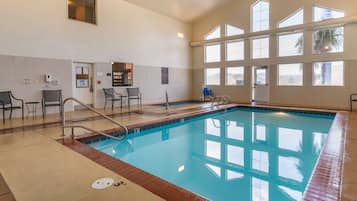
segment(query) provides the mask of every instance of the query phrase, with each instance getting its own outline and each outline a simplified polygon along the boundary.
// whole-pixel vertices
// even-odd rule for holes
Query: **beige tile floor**
[[[9,187],[13,193],[17,201],[93,201],[128,200],[128,201],[163,200],[162,199],[143,188],[131,182],[99,165],[92,161],[60,144],[55,140],[60,138],[62,133],[60,125],[44,128],[30,128],[25,131],[18,131],[10,134],[0,135],[0,171]],[[115,119],[126,125],[141,122],[150,121],[159,118],[167,119],[168,115],[162,107],[145,106],[144,110],[147,115],[134,113],[122,115],[118,115]],[[126,181],[127,185],[119,188],[115,187],[100,191],[91,189],[90,186],[93,181],[102,177],[111,177],[118,181]],[[15,119],[7,123],[2,128],[18,127],[22,125],[36,125],[42,122],[52,122],[61,120],[55,115],[49,115],[45,120],[39,119],[34,120],[30,119],[23,121],[19,119]],[[116,126],[105,120],[95,120],[87,122],[82,122],[79,124],[95,129],[101,130],[113,128]],[[86,111],[78,111],[76,112],[68,113],[68,119],[77,119],[90,117],[94,115]],[[196,108],[193,112],[201,109],[197,106],[189,106],[184,109]],[[85,131],[77,130],[76,136],[86,132]],[[119,113],[120,109],[116,108],[114,113]],[[112,114],[110,109],[106,114]],[[151,114],[154,110],[156,114]]]
[[[9,187],[13,193],[17,201],[84,201],[107,200],[138,200],[142,201],[147,200],[162,200],[160,198],[133,183],[129,181],[127,186],[117,188],[113,187],[102,191],[98,191],[90,189],[90,184],[96,179],[102,177],[112,177],[119,181],[125,179],[101,166],[59,144],[54,140],[61,137],[61,127],[59,125],[46,128],[28,129],[25,131],[19,131],[4,135],[0,135],[0,171]],[[342,201],[357,201],[357,111],[349,114],[348,134],[346,140],[346,151],[344,171]],[[158,119],[164,119],[168,117],[165,110],[162,108],[151,106],[145,106],[143,110],[145,114],[140,114],[134,113],[116,116],[115,119],[126,125]],[[36,120],[28,119],[24,121],[16,119],[0,128],[6,128],[17,127],[23,125],[34,125],[42,122],[59,121],[59,117],[55,115],[49,115],[46,120],[38,119]],[[82,122],[79,124],[100,130],[114,128],[114,125],[104,120],[93,120],[89,122]],[[184,108],[170,110],[170,113],[188,113],[200,110],[202,109],[196,105]],[[68,117],[74,119],[89,117],[94,115],[86,111],[68,113]],[[77,130],[76,135],[84,134],[84,131]],[[119,113],[120,111],[117,107],[113,113]],[[111,110],[107,110],[105,114],[110,114]]]

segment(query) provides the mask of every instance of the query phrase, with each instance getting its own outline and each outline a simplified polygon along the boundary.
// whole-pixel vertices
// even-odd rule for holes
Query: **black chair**
[[[120,101],[120,107],[122,110],[122,104],[123,96],[120,94],[115,92],[113,88],[103,88],[104,93],[105,97],[105,100],[104,109],[106,109],[107,103],[109,101],[111,101],[112,109],[112,111],[114,107],[114,103]]]
[[[353,102],[357,102],[357,94],[351,94],[350,97],[350,111],[354,110],[353,109]]]
[[[12,119],[12,114],[13,110],[20,109],[22,110],[22,120],[24,120],[24,101],[21,99],[16,98],[12,93],[11,91],[2,91],[4,92],[0,92],[0,105],[3,112],[3,123],[5,123],[5,111],[9,111],[10,109],[10,119]],[[21,102],[21,106],[17,106],[13,105],[13,100],[15,100]]]
[[[59,111],[62,118],[62,90],[43,90],[42,93],[42,108],[43,118],[45,118],[46,114],[46,108],[49,107],[59,107]]]
[[[141,109],[142,105],[142,96],[139,90],[139,88],[127,88],[128,100],[128,107],[130,111],[130,104],[131,100],[136,100],[138,104],[138,108],[140,106]]]

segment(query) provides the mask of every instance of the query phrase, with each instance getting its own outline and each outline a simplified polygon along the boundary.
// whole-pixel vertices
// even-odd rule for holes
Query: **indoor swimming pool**
[[[96,149],[192,192],[214,201],[284,201],[301,200],[304,192],[310,179],[321,151],[327,139],[329,131],[335,116],[331,114],[315,114],[296,112],[285,112],[278,110],[243,108],[237,108],[226,111],[210,114],[199,117],[146,130],[129,135],[126,140],[120,142],[108,139],[88,144]]]

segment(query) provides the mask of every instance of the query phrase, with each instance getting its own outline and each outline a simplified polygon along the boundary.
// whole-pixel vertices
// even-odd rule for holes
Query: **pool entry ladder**
[[[125,139],[129,132],[128,133],[128,128],[112,118],[87,105],[80,101],[72,97],[71,97],[64,99],[62,106],[62,117],[61,115],[62,123],[62,134],[63,140],[65,137],[65,129],[67,128],[71,128],[71,138],[73,143],[75,138],[74,133],[74,129],[77,128],[83,129],[100,135],[116,140],[120,141],[124,139]],[[70,101],[71,101],[75,102],[89,110],[97,114],[107,120],[111,122],[119,127],[124,130],[124,134],[117,137],[110,135],[100,131],[96,130],[80,125],[66,125],[66,121],[64,108],[65,104]]]

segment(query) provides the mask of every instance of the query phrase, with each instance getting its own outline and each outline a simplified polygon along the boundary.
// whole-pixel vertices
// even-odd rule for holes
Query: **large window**
[[[244,41],[240,40],[241,41],[230,41],[226,43],[226,60],[229,61],[244,60]]]
[[[330,8],[326,8],[315,6],[314,9],[314,20],[315,22],[325,20],[331,19],[340,18],[345,16],[344,12],[331,9]]]
[[[96,24],[96,1],[94,0],[69,0],[67,1],[68,7],[68,17],[71,19],[77,20],[89,23]]]
[[[243,86],[244,84],[244,67],[229,67],[227,68],[226,69],[226,85],[231,86]]]
[[[313,36],[314,40],[313,47],[314,53],[319,54],[326,53],[330,53],[343,52],[344,50],[344,28],[342,27],[337,27],[339,28],[334,28],[315,31]]]
[[[302,86],[303,84],[303,65],[301,64],[282,64],[278,65],[278,85],[281,86]]]
[[[304,18],[304,10],[302,9],[300,9],[297,11],[292,15],[288,17],[281,21],[278,25],[279,28],[291,26],[303,24]]]
[[[221,45],[219,44],[210,44],[205,46],[205,63],[207,63],[220,62],[221,58]]]
[[[220,85],[220,68],[206,68],[205,71],[205,84],[208,85]]]
[[[252,58],[255,59],[264,58],[268,58],[269,56],[269,37],[264,37],[266,38],[261,38],[253,39],[251,40],[252,52]]]
[[[344,84],[344,62],[342,61],[336,61],[332,62],[325,62],[315,63],[313,67],[313,85],[316,86],[343,86]]]
[[[252,31],[254,32],[268,30],[269,28],[269,2],[264,0],[261,0],[257,2],[252,6],[251,11],[252,22],[251,23],[252,27]]]
[[[278,54],[280,57],[285,56],[295,56],[302,55],[304,46],[303,33],[296,33],[292,34],[278,35],[278,42],[279,46],[278,49]]]

